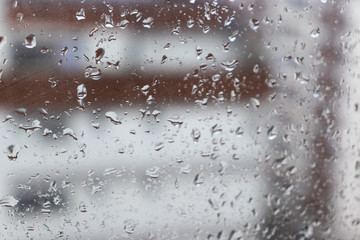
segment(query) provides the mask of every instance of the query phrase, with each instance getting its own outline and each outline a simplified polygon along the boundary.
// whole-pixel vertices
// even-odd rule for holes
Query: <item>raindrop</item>
[[[191,134],[192,137],[194,142],[198,142],[201,135],[201,133],[199,129],[195,128],[193,128]]]
[[[195,175],[193,183],[196,185],[200,185],[204,183],[204,177],[202,173],[199,173]]]
[[[238,127],[235,132],[238,137],[242,136],[244,133],[244,131],[242,127]]]
[[[64,137],[66,135],[71,137],[75,140],[79,140],[78,139],[76,135],[72,129],[70,128],[65,128],[64,130],[63,128],[63,133]]]
[[[100,80],[101,78],[101,74],[102,76],[101,70],[95,67],[89,66],[88,66],[85,71],[85,76],[86,78],[90,78],[94,80]]]
[[[64,56],[65,56],[68,50],[68,48],[66,45],[60,52],[61,55]]]
[[[237,62],[239,61],[235,59],[231,61],[222,62],[221,65],[226,71],[233,71],[239,62]]]
[[[24,130],[27,131],[33,131],[39,129],[43,128],[42,127],[40,124],[40,121],[36,119],[32,122],[31,126],[24,126],[21,124],[20,123],[19,128]]]
[[[129,234],[132,234],[135,230],[136,225],[134,221],[132,220],[126,220],[124,223],[124,231]]]
[[[27,109],[25,108],[18,108],[14,111],[17,113],[21,115],[26,116],[27,114]]]
[[[255,64],[253,68],[253,72],[255,73],[259,73],[260,68],[258,64]]]
[[[160,174],[160,168],[158,166],[154,166],[152,167],[151,167],[147,169],[146,170],[146,176],[150,177],[151,178],[158,178]]]
[[[0,200],[0,206],[3,207],[14,207],[19,201],[12,196],[7,196],[1,199]]]
[[[86,18],[85,13],[85,11],[82,7],[77,13],[76,11],[76,16],[77,20],[80,20],[78,21],[83,20]]]
[[[267,134],[269,140],[274,140],[277,136],[277,132],[276,134],[275,128],[276,127],[272,126],[268,129]]]
[[[149,17],[147,18],[142,21],[143,27],[147,28],[151,28],[152,25],[154,21],[154,18],[153,17]]]
[[[87,95],[87,90],[84,84],[80,84],[79,86],[78,84],[77,91],[77,96],[79,100],[83,100]]]
[[[218,82],[220,80],[221,76],[220,74],[216,74],[212,76],[212,81],[214,82]]]
[[[317,29],[313,29],[310,33],[310,36],[313,38],[318,38],[320,34],[320,28],[315,28]]]
[[[251,98],[251,103],[252,103],[254,108],[259,108],[260,106],[260,101],[256,98]]]
[[[102,48],[98,48],[95,53],[96,53],[95,56],[96,63],[100,62],[103,57],[105,53],[105,50]]]
[[[179,126],[183,124],[183,122],[180,117],[179,115],[174,115],[174,116],[166,120],[169,121],[172,125],[176,126]]]
[[[163,146],[165,146],[163,142],[159,142],[155,144],[155,149],[154,147],[155,151],[159,151],[165,147]]]
[[[45,54],[49,52],[49,49],[45,47],[44,47],[39,51],[43,54]]]
[[[82,200],[79,205],[79,208],[80,212],[84,212],[82,213],[87,212],[87,208],[84,202]]]
[[[7,155],[10,161],[11,160],[13,161],[16,160],[20,151],[20,147],[16,145],[15,145],[11,144],[13,145],[8,146],[7,150],[8,154]]]
[[[22,22],[24,15],[22,12],[18,12],[16,15],[16,17],[18,21],[18,22]]]
[[[34,34],[32,34],[28,35],[25,39],[25,47],[28,48],[34,48],[36,45],[36,39]]]
[[[108,111],[110,112],[106,112],[105,117],[109,119],[110,119],[111,122],[115,124],[121,124],[121,121],[116,113],[112,111]]]
[[[255,31],[259,28],[260,22],[259,20],[255,19],[250,19],[249,21],[249,25],[251,29]]]
[[[0,49],[4,47],[7,41],[7,38],[4,36],[0,36]]]
[[[188,28],[192,28],[195,24],[195,21],[193,19],[189,19],[187,22],[187,26]]]
[[[122,29],[126,29],[129,23],[129,21],[125,19],[121,21],[118,25],[119,28]]]
[[[212,53],[209,53],[206,57],[205,59],[208,60],[214,60],[215,59]]]
[[[142,92],[146,97],[149,92],[150,86],[148,85],[144,85],[141,89]]]
[[[164,64],[166,62],[167,56],[165,55],[163,55],[161,60],[161,64]]]
[[[109,28],[113,28],[113,20],[111,16],[109,15],[105,15],[105,27]]]

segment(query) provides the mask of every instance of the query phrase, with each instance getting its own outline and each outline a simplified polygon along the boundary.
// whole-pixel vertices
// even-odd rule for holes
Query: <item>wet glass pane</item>
[[[184,0],[107,0],[2,0],[0,4],[0,170],[0,239],[304,239],[359,239],[360,209],[359,86],[358,60],[359,56],[358,2],[354,0],[323,0],[311,1],[289,0]]]

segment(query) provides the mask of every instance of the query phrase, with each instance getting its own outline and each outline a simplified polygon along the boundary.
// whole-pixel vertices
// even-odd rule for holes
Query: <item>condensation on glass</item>
[[[2,0],[0,4],[0,207],[0,239],[311,239],[359,239],[360,213],[359,83],[358,61],[359,55],[358,2],[354,0],[320,0],[314,1],[280,0],[187,0],[109,1],[91,0]]]

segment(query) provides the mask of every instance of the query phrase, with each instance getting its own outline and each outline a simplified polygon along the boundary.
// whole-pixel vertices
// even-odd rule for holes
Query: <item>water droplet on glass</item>
[[[226,61],[221,63],[221,66],[227,71],[233,71],[239,62],[237,62],[239,61],[235,59],[231,61]]]
[[[82,200],[79,205],[79,208],[80,212],[84,212],[82,213],[87,212],[87,208],[84,202]]]
[[[110,119],[111,122],[115,124],[121,124],[121,121],[116,113],[112,111],[108,111],[110,112],[106,112],[105,117],[109,119]]]
[[[125,19],[121,21],[118,25],[118,26],[120,29],[124,29],[128,26],[129,22],[129,21]]]
[[[24,15],[22,12],[18,12],[16,15],[16,17],[18,21],[18,22],[22,22]]]
[[[235,134],[239,137],[243,135],[244,133],[244,131],[242,127],[238,127],[235,132]]]
[[[201,133],[199,129],[195,128],[193,128],[191,134],[192,137],[194,142],[198,142],[201,135]]]
[[[7,41],[7,38],[4,36],[0,36],[0,49],[2,49],[5,45]]]
[[[146,28],[151,28],[152,25],[154,21],[154,18],[153,17],[149,17],[147,18],[142,21],[143,26]]]
[[[98,48],[95,53],[95,57],[96,63],[100,62],[103,57],[105,53],[105,50],[102,48]]]
[[[99,30],[96,26],[95,28],[91,29],[89,33],[89,37],[91,37]]]
[[[126,220],[124,223],[124,231],[129,234],[132,234],[135,230],[136,225],[134,221],[132,220]]]
[[[45,54],[49,52],[49,49],[45,47],[44,47],[39,51],[43,54]]]
[[[193,19],[189,19],[187,22],[187,24],[188,28],[192,28],[195,24],[195,21]]]
[[[252,103],[254,108],[259,108],[260,106],[260,101],[256,98],[251,98],[250,101],[251,99],[251,103]]]
[[[26,116],[27,114],[27,109],[25,108],[18,108],[14,111],[17,113],[21,115]]]
[[[320,34],[320,28],[315,28],[317,29],[313,29],[310,33],[310,36],[313,38],[318,38]]]
[[[84,84],[80,84],[77,88],[77,96],[79,100],[83,100],[87,95],[87,90]]]
[[[19,201],[12,196],[7,196],[1,199],[0,200],[0,206],[3,207],[14,207]]]
[[[163,146],[165,146],[163,142],[159,142],[155,144],[155,148],[154,149],[155,151],[159,151],[165,147]]]
[[[85,11],[82,7],[77,13],[76,11],[76,16],[77,20],[80,20],[78,21],[83,20],[86,18],[85,13]]]
[[[105,15],[105,27],[109,28],[113,28],[113,20],[111,16],[109,15]]]
[[[61,55],[64,56],[67,54],[68,48],[66,45],[60,52]]]
[[[75,140],[79,140],[78,139],[76,135],[72,129],[70,128],[67,128],[63,129],[63,135],[66,136],[66,135],[71,137]]]
[[[27,126],[27,125],[25,126],[21,124],[20,123],[19,128],[24,130],[27,131],[34,131],[38,129],[40,129],[43,127],[40,125],[40,121],[36,119],[32,122],[31,126]]]
[[[212,77],[212,81],[214,82],[218,82],[220,80],[221,76],[220,74],[214,74]]]
[[[267,134],[269,140],[274,140],[277,136],[277,132],[276,134],[275,128],[276,127],[272,126],[268,129]]]
[[[158,166],[155,166],[151,167],[147,169],[146,170],[146,176],[153,178],[158,178],[160,174],[160,168]]]
[[[100,80],[101,78],[101,74],[102,76],[101,70],[95,67],[89,66],[88,66],[85,71],[85,76],[86,78],[90,78],[94,80]]]
[[[260,22],[259,20],[255,19],[250,19],[249,21],[249,25],[251,29],[255,31],[259,28]]]
[[[36,40],[35,35],[32,34],[28,35],[25,39],[25,47],[28,48],[34,48],[36,45]]]
[[[255,73],[259,73],[260,68],[258,64],[255,64],[253,68],[253,72]]]
[[[202,173],[199,173],[195,175],[193,183],[196,185],[200,185],[204,183],[204,177]]]
[[[305,84],[309,83],[310,79],[302,73],[300,72],[295,72],[294,77],[294,79],[302,84]]]
[[[146,96],[149,92],[150,86],[148,85],[144,85],[141,89],[142,93]]]
[[[13,145],[8,146],[7,151],[7,155],[9,159],[9,160],[13,161],[16,160],[20,151],[20,147],[16,145],[15,145],[11,144]]]
[[[172,125],[176,126],[179,126],[183,124],[183,122],[180,117],[179,115],[174,115],[174,116],[166,120],[169,121]]]

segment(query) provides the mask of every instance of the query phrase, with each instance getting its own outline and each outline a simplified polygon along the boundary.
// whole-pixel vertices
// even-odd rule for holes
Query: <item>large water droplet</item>
[[[193,128],[191,134],[192,137],[194,142],[198,142],[201,135],[201,133],[199,129],[195,128]]]
[[[79,208],[80,212],[84,212],[82,213],[87,212],[87,208],[84,202],[82,200],[79,205]]]
[[[136,225],[134,221],[132,220],[126,220],[124,223],[124,231],[129,234],[132,234],[135,230]]]
[[[212,81],[214,82],[218,82],[220,80],[221,76],[220,74],[214,74],[212,77]]]
[[[87,90],[84,84],[80,84],[77,88],[77,96],[79,100],[83,100],[87,95]]]
[[[36,119],[32,122],[31,126],[25,126],[21,124],[20,123],[19,128],[25,130],[26,132],[29,131],[34,131],[38,129],[40,129],[43,127],[40,125],[40,121]]]
[[[0,206],[3,207],[14,207],[19,201],[12,196],[7,196],[1,199],[0,200]]]
[[[318,38],[320,34],[320,28],[315,28],[317,29],[313,29],[310,33],[310,36],[313,38]]]
[[[8,154],[7,155],[10,161],[11,160],[13,161],[16,160],[20,151],[20,147],[16,145],[15,145],[11,144],[13,145],[8,146],[7,151]]]
[[[239,62],[237,62],[239,61],[235,59],[231,61],[226,61],[221,63],[221,66],[227,71],[233,71]]]
[[[153,178],[158,178],[160,174],[160,168],[158,166],[155,166],[151,167],[147,169],[146,170],[146,176]]]
[[[96,53],[95,56],[96,63],[100,62],[103,57],[105,53],[105,50],[102,48],[98,48],[95,53]]]
[[[74,131],[70,128],[66,128],[64,129],[63,130],[63,134],[64,136],[67,135],[73,138],[74,140],[78,140],[78,139]]]
[[[274,126],[272,126],[268,129],[267,134],[269,140],[274,140],[277,136],[277,134]]]
[[[110,112],[106,112],[105,117],[109,119],[110,119],[111,122],[115,124],[121,124],[121,121],[116,113],[112,111],[108,111]]]
[[[128,26],[129,22],[129,21],[125,19],[121,21],[118,25],[118,26],[120,29],[124,29]]]
[[[113,28],[113,20],[111,16],[109,15],[105,15],[105,27],[109,28]]]
[[[82,7],[77,13],[76,11],[76,16],[77,20],[80,20],[78,21],[83,20],[86,18],[85,13],[85,11]]]
[[[4,36],[0,36],[0,49],[2,49],[5,45],[7,41],[7,38]]]
[[[28,35],[25,39],[25,47],[28,48],[34,48],[36,45],[36,39],[34,34],[32,34]]]
[[[154,18],[153,17],[149,17],[147,18],[142,21],[143,26],[146,28],[151,28],[152,25],[154,21]]]
[[[88,66],[85,71],[85,76],[86,78],[90,78],[94,80],[100,80],[101,78],[101,74],[102,76],[101,70],[95,67],[89,66]]]
[[[260,22],[259,20],[255,19],[250,19],[249,21],[249,25],[251,29],[255,31],[259,28]]]

